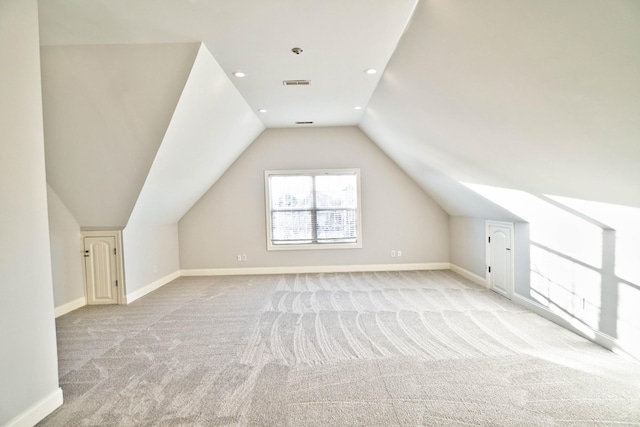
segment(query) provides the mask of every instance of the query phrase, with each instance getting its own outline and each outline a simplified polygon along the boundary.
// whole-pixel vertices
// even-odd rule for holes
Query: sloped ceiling
[[[43,47],[41,53],[46,165],[48,182],[83,227],[123,227],[128,220],[175,109],[198,51],[199,43],[184,44],[138,45],[108,45]]]
[[[264,130],[264,126],[230,81],[225,73],[202,43],[184,89],[129,220],[128,225],[157,225],[177,222],[191,207],[217,180],[257,136]]]
[[[91,0],[39,0],[41,45],[111,44],[145,44],[175,42],[203,42],[228,76],[239,70],[247,74],[241,79],[232,76],[235,85],[253,110],[266,109],[259,117],[267,127],[295,127],[295,121],[314,121],[316,126],[357,125],[363,112],[353,107],[366,105],[409,20],[418,0],[281,0],[271,1],[249,0]],[[282,81],[288,79],[310,79],[312,85],[301,87],[284,87]],[[365,74],[364,70],[371,67],[378,70],[378,74]],[[292,52],[293,47],[302,47],[303,53],[297,55]]]
[[[178,102],[198,49],[196,44],[172,45],[134,44],[164,41],[199,41],[206,38],[214,60],[227,75],[247,65],[252,80],[227,79],[225,85],[233,84],[266,126],[281,126],[300,113],[318,108],[335,117],[326,123],[356,123],[358,115],[341,94],[339,104],[323,103],[323,97],[310,97],[290,103],[267,87],[275,82],[281,90],[279,72],[302,70],[289,62],[300,60],[320,65],[326,53],[338,70],[355,83],[366,77],[358,62],[339,60],[351,50],[358,61],[366,61],[368,51],[386,67],[359,123],[360,128],[408,173],[450,214],[517,221],[517,217],[470,190],[464,183],[514,188],[531,192],[640,207],[640,33],[640,3],[636,0],[482,0],[421,0],[390,61],[386,61],[416,2],[404,1],[391,26],[380,31],[385,36],[384,50],[376,37],[362,41],[349,33],[370,34],[370,22],[385,22],[377,12],[367,20],[354,20],[352,29],[343,20],[358,10],[335,1],[329,7],[342,18],[332,21],[327,8],[322,15],[322,31],[318,31],[312,4],[289,1],[267,5],[250,0],[232,5],[228,2],[166,2],[155,8],[148,2],[132,11],[127,2],[49,0],[40,2],[43,45],[67,43],[79,46],[47,46],[42,48],[46,148],[48,181],[83,226],[125,225],[136,203],[135,219],[174,220],[192,196],[180,200],[178,188],[212,182],[234,155],[246,147],[246,136],[220,134],[213,146],[223,154],[219,171],[193,179],[184,169],[202,159],[177,149],[181,137],[206,138],[207,128],[190,114],[172,116],[177,106],[192,112],[199,102],[213,109],[224,107],[193,94]],[[297,57],[290,52],[290,40],[310,40],[310,47],[326,39],[328,43]],[[256,113],[263,99],[283,103],[277,117]],[[365,107],[367,94],[356,83],[349,92]],[[253,121],[241,107],[236,115],[239,128]],[[181,154],[181,170],[166,159]],[[264,53],[286,51],[289,61]],[[262,22],[279,23],[277,27],[248,24]],[[318,37],[325,29],[332,37]],[[244,33],[234,30],[241,22]],[[103,45],[116,41],[127,45]],[[284,78],[307,78],[296,74]]]
[[[451,214],[483,217],[504,215],[504,211],[479,198],[469,198],[469,192],[462,182],[522,189],[537,194],[552,194],[640,207],[640,40],[640,2],[629,0],[502,1],[424,0],[419,3],[410,26],[399,44],[368,106],[360,126],[380,147],[423,186]]]

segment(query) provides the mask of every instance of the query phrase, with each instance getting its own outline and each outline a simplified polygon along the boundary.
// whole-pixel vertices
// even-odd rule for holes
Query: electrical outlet
[[[246,254],[242,254],[241,257],[242,262],[246,262],[247,261],[247,257]]]
[[[395,257],[396,256],[396,252],[395,250],[391,250],[391,257]]]
[[[237,261],[240,262],[242,261],[242,257],[239,253],[237,256]]]
[[[397,251],[397,256],[400,257],[402,256],[402,251],[400,250]]]

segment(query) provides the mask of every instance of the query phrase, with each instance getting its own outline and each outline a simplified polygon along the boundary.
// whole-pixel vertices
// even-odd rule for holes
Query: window
[[[265,171],[265,186],[267,214],[267,236],[268,250],[301,249],[361,248],[361,232],[359,180],[359,169],[339,169],[341,170]]]

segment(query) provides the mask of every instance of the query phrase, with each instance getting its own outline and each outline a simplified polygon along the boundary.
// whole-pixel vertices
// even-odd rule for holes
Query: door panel
[[[101,304],[117,304],[118,300],[117,285],[115,245],[115,237],[85,237],[84,241],[87,294],[87,302],[92,305]]]
[[[513,275],[512,234],[513,230],[511,226],[489,223],[487,228],[488,240],[487,250],[488,252],[488,274],[490,287],[495,291],[511,299],[513,292]]]

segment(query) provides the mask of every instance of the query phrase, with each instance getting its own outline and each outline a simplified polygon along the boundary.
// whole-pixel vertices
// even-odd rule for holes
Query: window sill
[[[338,249],[358,249],[362,248],[362,242],[358,242],[354,243],[312,244],[306,244],[274,245],[269,243],[267,249],[269,251],[280,251],[303,250],[315,250]]]

